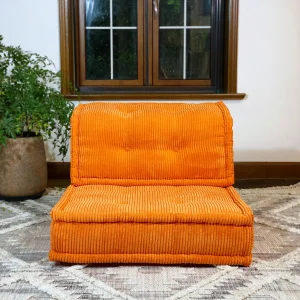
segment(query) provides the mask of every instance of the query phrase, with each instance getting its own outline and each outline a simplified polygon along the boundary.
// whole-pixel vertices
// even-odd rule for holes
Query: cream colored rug
[[[59,199],[63,191],[51,189],[44,197],[38,200],[29,200],[22,202],[10,202],[0,201],[0,299],[31,299],[151,299],[254,299],[282,299],[287,300],[300,299],[300,183],[295,186],[245,190],[239,191],[243,198],[253,209],[255,216],[255,231],[254,260],[250,268],[226,266],[198,266],[194,265],[174,266],[132,265],[71,265],[49,262],[47,256],[49,248],[49,211]]]

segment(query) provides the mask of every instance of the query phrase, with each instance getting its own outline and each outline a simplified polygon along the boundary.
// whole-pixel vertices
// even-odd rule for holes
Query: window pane
[[[90,80],[105,79],[111,79],[110,66],[110,30],[103,30],[87,29],[86,32],[86,78]]]
[[[86,26],[90,27],[95,26],[109,26],[110,24],[110,1],[108,0],[86,0]]]
[[[157,0],[157,3],[159,3],[159,16],[160,14],[159,20],[160,26],[183,26],[184,24],[184,0]]]
[[[183,30],[174,30],[162,29],[160,31],[160,35],[159,39],[160,43],[160,68],[159,72],[160,76],[160,79],[183,79]]]
[[[114,75],[114,79],[122,79],[126,80],[133,79],[138,79],[137,68],[137,30],[113,30],[113,45]]]
[[[113,26],[137,26],[137,0],[113,0]]]
[[[210,26],[211,5],[211,0],[187,0],[187,25],[190,26]]]
[[[187,79],[210,79],[210,29],[188,29],[187,32],[187,68],[186,73]]]

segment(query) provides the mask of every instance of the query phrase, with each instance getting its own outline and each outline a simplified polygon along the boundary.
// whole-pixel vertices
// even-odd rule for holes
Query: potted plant
[[[61,74],[53,71],[53,64],[49,58],[35,53],[23,51],[20,47],[6,46],[2,43],[4,37],[0,36],[0,199],[23,199],[40,197],[46,188],[47,180],[47,168],[44,144],[44,140],[50,140],[63,158],[67,155],[70,130],[70,117],[75,105],[71,101],[67,101],[60,92]]]

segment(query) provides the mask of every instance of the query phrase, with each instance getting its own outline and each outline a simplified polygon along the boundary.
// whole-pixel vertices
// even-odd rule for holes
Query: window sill
[[[192,100],[241,100],[245,99],[246,95],[245,93],[223,94],[192,94],[184,93],[186,94],[176,93],[169,94],[165,93],[155,93],[151,94],[151,93],[147,94],[143,93],[127,93],[117,94],[119,93],[109,94],[104,93],[100,94],[80,94],[80,99],[83,100],[98,101],[127,100],[167,100],[171,101],[176,100],[187,100],[185,101]],[[79,100],[79,97],[76,95],[65,95],[65,99],[75,100]]]

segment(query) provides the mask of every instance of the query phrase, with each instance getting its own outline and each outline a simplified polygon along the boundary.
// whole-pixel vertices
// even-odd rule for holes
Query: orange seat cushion
[[[150,263],[188,263],[250,265],[251,260],[251,253],[253,242],[253,216],[251,210],[241,199],[232,186],[227,188],[206,186],[140,186],[86,185],[77,187],[70,186],[60,201],[52,210],[51,241],[50,259],[75,263],[135,262]]]

